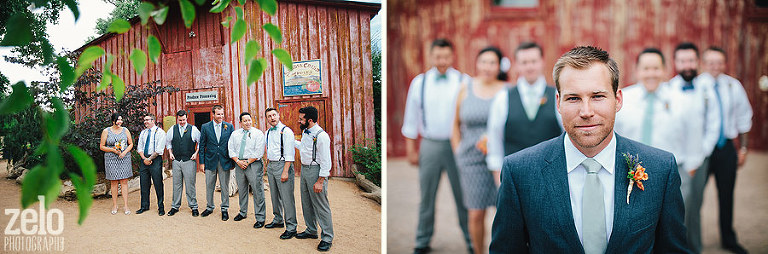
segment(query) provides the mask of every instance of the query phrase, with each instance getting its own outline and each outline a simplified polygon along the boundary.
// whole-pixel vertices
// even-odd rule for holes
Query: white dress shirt
[[[241,128],[236,130],[232,133],[228,142],[228,151],[230,157],[240,158],[239,156],[242,140],[244,135],[247,135],[242,159],[255,159],[260,160],[264,153],[264,143],[265,145],[264,135],[262,131],[256,128],[249,128],[248,135],[243,128]]]
[[[724,133],[727,139],[737,138],[739,134],[749,132],[751,128],[753,112],[746,93],[741,83],[736,79],[725,74],[721,74],[715,79],[722,100],[724,121]],[[703,76],[713,77],[708,73],[704,73]],[[718,129],[720,123],[718,121]]]
[[[192,125],[191,128],[191,138],[194,143],[195,143],[197,147],[199,144],[200,136],[200,132],[197,128],[196,126]],[[173,132],[174,128],[175,125],[169,129],[169,131],[166,136],[166,148],[170,150],[172,150],[172,141],[174,136]],[[182,125],[184,126],[179,125],[178,132],[179,136],[181,137],[183,136],[188,124]]]
[[[446,72],[446,79],[438,79],[440,74],[435,67],[425,73],[417,76],[411,82],[407,97],[402,129],[401,130],[403,136],[412,139],[417,139],[419,135],[428,139],[441,140],[449,140],[452,134],[453,122],[455,117],[457,96],[461,86],[460,82],[470,80],[466,75],[453,68],[449,68]],[[423,100],[423,105],[426,112],[422,112],[421,104],[422,83],[426,77]],[[426,121],[426,127],[423,125]]]
[[[162,156],[166,145],[166,137],[165,133],[162,129],[157,126],[152,126],[154,127],[148,129],[144,129],[140,134],[137,147],[139,153],[143,153],[145,148],[147,135],[151,135],[150,138],[148,154],[145,154],[145,157],[148,157],[152,154],[156,152],[160,156]]]
[[[697,122],[704,123],[694,131],[699,132],[699,128],[703,129],[702,143],[704,156],[709,156],[712,152],[717,142],[719,135],[719,124],[720,118],[718,109],[717,100],[714,94],[713,89],[714,82],[711,76],[703,75],[698,76],[693,80],[694,90],[682,90],[686,83],[679,74],[669,81],[670,86],[675,89],[682,92],[684,96],[689,97],[688,113],[703,119]]]
[[[700,166],[704,158],[702,138],[703,134],[703,120],[701,116],[703,112],[694,112],[694,108],[688,108],[692,103],[692,97],[684,95],[681,90],[670,87],[669,83],[661,83],[654,93],[656,97],[653,108],[652,128],[649,145],[673,153],[679,165],[687,171],[695,170]],[[630,139],[641,142],[643,137],[645,116],[648,105],[648,92],[643,84],[639,83],[622,89],[623,93],[623,105],[621,109],[616,115],[615,125],[614,129],[616,133]]]
[[[580,241],[583,243],[582,206],[584,182],[586,181],[587,171],[581,164],[587,157],[576,148],[566,132],[564,142],[566,163],[567,167],[570,198],[574,221]],[[598,172],[598,176],[603,188],[603,192],[606,226],[606,239],[609,239],[612,232],[614,212],[615,176],[616,144],[616,135],[612,132],[612,137],[607,147],[593,157],[602,167]],[[627,172],[619,172],[623,175]]]
[[[221,132],[222,128],[223,120],[222,123],[216,123],[214,120],[213,122],[213,126],[216,138],[216,141],[219,142],[221,137]]]
[[[509,102],[508,94],[510,89],[518,89],[524,106],[531,100],[540,101],[544,94],[547,85],[543,75],[533,84],[529,84],[523,77],[518,78],[517,85],[511,88],[503,89],[496,94],[491,104],[487,125],[487,132],[488,138],[487,147],[488,153],[486,157],[486,162],[490,170],[495,171],[500,171],[503,163],[503,159],[505,155],[504,146],[504,136],[508,114]],[[554,110],[560,127],[562,130],[562,119],[555,105]],[[535,98],[529,98],[528,94],[530,90],[534,90]],[[535,104],[540,107],[540,103]]]
[[[301,158],[301,163],[304,165],[314,165],[312,158],[313,154],[313,138],[317,135],[317,142],[316,161],[320,166],[319,177],[327,177],[330,175],[331,163],[330,138],[326,131],[319,133],[322,129],[319,125],[315,124],[313,127],[309,128],[310,135],[302,131],[302,136],[301,141],[295,141],[295,145],[299,150]]]
[[[295,161],[295,149],[294,134],[290,127],[286,127],[281,121],[275,127],[275,129],[270,131],[268,128],[267,143],[267,159],[271,161],[279,161],[281,158],[280,154],[281,140],[282,137],[283,151],[284,161],[291,162]],[[281,134],[281,130],[284,132]],[[285,128],[283,131],[283,126]]]

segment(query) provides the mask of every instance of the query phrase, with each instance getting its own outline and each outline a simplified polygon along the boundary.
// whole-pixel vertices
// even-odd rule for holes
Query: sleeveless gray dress
[[[477,97],[473,91],[471,79],[467,89],[467,95],[462,102],[459,110],[461,141],[457,153],[457,162],[460,174],[460,179],[465,205],[468,209],[484,209],[491,206],[495,206],[497,197],[497,188],[494,182],[492,173],[486,165],[485,156],[475,145],[478,141],[486,132],[487,123],[492,99],[485,99]]]
[[[117,154],[108,151],[104,156],[106,176],[106,180],[119,180],[128,178],[133,176],[131,161],[131,153],[120,159]],[[108,135],[106,141],[106,146],[115,148],[117,142],[121,142],[123,151],[128,146],[127,139],[126,128],[123,127],[121,132],[118,134],[113,133],[110,126],[107,130]]]

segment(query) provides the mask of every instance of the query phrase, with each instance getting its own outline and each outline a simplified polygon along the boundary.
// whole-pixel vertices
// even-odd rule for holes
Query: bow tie
[[[276,125],[275,127],[272,127],[268,130],[276,130]]]
[[[683,91],[692,90],[694,90],[695,87],[694,86],[692,83],[693,82],[686,82],[684,86],[682,88]]]
[[[438,74],[436,80],[447,80],[447,74]]]
[[[307,129],[306,130],[305,128],[304,133],[308,134],[311,134],[311,132]]]

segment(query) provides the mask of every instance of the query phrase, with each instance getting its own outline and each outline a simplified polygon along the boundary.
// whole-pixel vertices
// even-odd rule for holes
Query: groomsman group
[[[698,74],[699,50],[691,43],[679,43],[674,52],[674,65],[678,75],[667,82],[663,55],[658,49],[648,48],[637,56],[637,84],[619,90],[619,70],[606,51],[592,47],[577,47],[563,55],[553,71],[555,86],[546,83],[543,74],[543,50],[535,43],[526,42],[519,45],[515,51],[514,65],[519,75],[516,85],[502,91],[493,98],[487,125],[487,164],[500,188],[490,250],[497,253],[560,252],[612,253],[657,252],[701,253],[700,212],[704,187],[710,174],[714,174],[717,182],[722,248],[735,253],[746,253],[733,230],[733,192],[737,168],[744,163],[747,153],[747,134],[751,126],[752,110],[743,87],[739,81],[725,74],[726,51],[712,46],[704,52],[704,73]],[[431,45],[429,55],[433,67],[412,80],[408,93],[402,130],[410,163],[419,165],[421,200],[414,253],[429,253],[434,226],[435,197],[442,170],[447,172],[457,206],[458,220],[470,254],[473,250],[467,227],[467,212],[463,205],[461,188],[452,150],[447,140],[451,131],[457,92],[466,75],[453,68],[453,47],[446,39],[436,39]],[[643,164],[653,175],[645,185],[646,190],[633,190],[629,196],[625,154],[639,156]],[[418,150],[415,142],[420,136],[422,141]],[[733,146],[738,137],[740,149]],[[596,197],[587,196],[588,188]]]
[[[280,115],[277,109],[269,108],[264,111],[269,127],[266,134],[253,126],[253,118],[249,112],[240,113],[239,119],[241,128],[235,129],[233,125],[224,121],[225,112],[222,106],[217,105],[212,108],[213,120],[202,125],[201,130],[187,123],[187,111],[181,110],[176,113],[176,124],[172,126],[167,134],[155,124],[155,116],[151,114],[144,117],[145,129],[140,133],[138,150],[143,162],[140,166],[141,198],[141,207],[135,214],[141,214],[149,210],[150,185],[154,182],[158,203],[158,215],[165,216],[162,174],[162,153],[167,147],[172,164],[173,190],[173,201],[167,215],[172,216],[179,212],[183,188],[186,184],[187,201],[193,217],[211,215],[215,210],[214,193],[217,176],[221,187],[221,219],[226,222],[229,218],[229,178],[233,170],[237,183],[240,209],[233,221],[240,221],[248,217],[249,189],[253,194],[255,220],[254,228],[286,228],[279,239],[318,239],[318,223],[322,232],[318,250],[326,252],[330,249],[334,235],[330,208],[327,196],[327,186],[331,165],[330,136],[317,124],[318,110],[311,106],[299,109],[299,123],[303,133],[300,141],[294,140],[294,132],[280,121]],[[306,230],[298,234],[294,194],[294,173],[295,149],[299,149],[302,163],[300,182],[300,192]],[[205,172],[206,192],[206,208],[201,214],[198,210],[195,186],[196,172]],[[264,166],[268,179],[272,202],[273,220],[265,226],[266,212],[263,184]],[[199,156],[199,164],[196,170],[194,162]],[[267,162],[263,161],[265,152]]]

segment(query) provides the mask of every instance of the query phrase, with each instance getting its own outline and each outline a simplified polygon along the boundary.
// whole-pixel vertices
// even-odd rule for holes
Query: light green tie
[[[534,91],[533,87],[528,87],[527,98],[529,99],[526,104],[525,111],[527,116],[530,121],[533,121],[536,116],[537,112],[539,108],[539,102],[538,97],[536,93],[536,91]]]
[[[648,93],[646,99],[646,108],[644,117],[642,125],[642,143],[650,146],[652,141],[652,137],[654,120],[654,113],[656,97],[655,93]]]
[[[585,254],[601,253],[605,253],[607,245],[605,213],[604,207],[603,190],[598,174],[599,170],[603,167],[597,161],[592,158],[587,158],[581,163],[587,171],[587,174],[583,190],[582,213],[583,245]]]
[[[238,158],[242,160],[244,160],[244,152],[246,145],[247,137],[249,133],[249,131],[248,130],[244,130],[240,146],[240,149]]]

